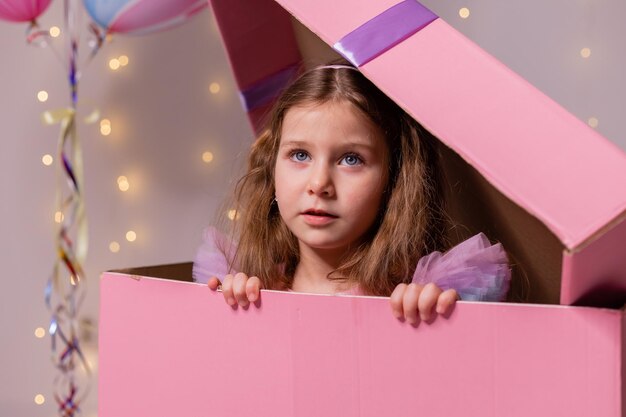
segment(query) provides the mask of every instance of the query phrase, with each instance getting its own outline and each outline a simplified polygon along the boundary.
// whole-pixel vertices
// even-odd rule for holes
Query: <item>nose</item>
[[[308,195],[316,195],[326,197],[330,197],[334,196],[335,192],[331,169],[322,163],[312,165],[307,189]]]

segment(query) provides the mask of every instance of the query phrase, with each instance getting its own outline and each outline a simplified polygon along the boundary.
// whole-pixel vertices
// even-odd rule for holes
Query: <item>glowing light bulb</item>
[[[209,89],[212,94],[218,94],[221,88],[219,84],[215,82],[214,82],[210,84]]]
[[[129,60],[128,56],[124,55],[122,55],[118,57],[119,64],[122,66],[124,66],[128,65],[129,61]]]
[[[208,164],[209,163],[213,160],[214,156],[213,155],[210,151],[207,151],[202,154],[202,160],[206,163]]]
[[[100,122],[100,131],[103,136],[107,136],[111,134],[112,129],[111,127],[111,123],[109,119],[102,119]]]
[[[44,404],[45,400],[45,397],[41,394],[37,394],[34,399],[34,401],[37,405],[41,405]]]
[[[44,328],[40,327],[39,327],[37,328],[36,328],[34,333],[36,338],[42,338],[44,337],[46,333]]]
[[[124,192],[129,190],[130,186],[130,184],[126,176],[120,176],[117,181],[119,189]]]
[[[45,154],[42,158],[42,163],[46,166],[50,166],[53,162],[53,158],[51,155],[47,154]]]
[[[464,19],[468,18],[470,16],[470,12],[468,8],[464,7],[459,10],[459,16]]]
[[[55,38],[59,36],[60,36],[61,32],[60,28],[56,26],[52,26],[49,30],[49,33],[51,37]]]
[[[48,99],[48,95],[47,91],[43,90],[42,90],[37,93],[37,97],[40,102],[46,102]]]
[[[581,49],[580,54],[583,58],[589,58],[591,54],[591,49],[586,47]]]
[[[119,69],[121,64],[120,65],[120,61],[116,58],[114,58],[109,61],[109,66],[111,70],[115,71]]]
[[[137,236],[135,232],[131,230],[130,230],[126,233],[126,237],[127,241],[132,242],[133,242],[136,240]]]
[[[112,241],[109,245],[109,249],[112,253],[116,253],[119,252],[120,248],[120,244],[118,242],[114,241]]]
[[[54,219],[56,223],[61,223],[64,219],[64,215],[61,211],[57,211],[56,213],[55,211]]]
[[[232,209],[227,212],[227,217],[231,220],[233,221],[239,219],[240,217],[240,213],[236,211],[238,210]]]
[[[599,123],[599,120],[595,117],[590,117],[588,120],[588,125],[594,128],[598,127]]]

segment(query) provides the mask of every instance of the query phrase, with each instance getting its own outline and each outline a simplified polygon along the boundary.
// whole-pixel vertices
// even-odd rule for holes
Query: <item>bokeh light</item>
[[[42,156],[42,163],[46,166],[50,166],[53,162],[53,158],[51,155],[47,154],[46,154]]]
[[[124,192],[129,190],[130,186],[130,184],[126,176],[119,176],[117,180],[118,186],[119,189]]]
[[[231,220],[236,220],[240,218],[240,213],[236,212],[238,211],[234,209],[230,209],[227,213],[227,217]]]
[[[109,68],[114,71],[118,70],[119,69],[121,65],[119,60],[116,58],[114,58],[109,61]]]
[[[112,253],[116,253],[119,252],[120,248],[120,244],[118,242],[114,241],[111,241],[109,245],[109,249]]]
[[[134,230],[129,230],[128,232],[127,230],[126,237],[127,241],[132,242],[134,242],[135,241],[137,237],[136,232],[132,231]]]
[[[221,88],[219,83],[214,82],[212,83],[211,83],[209,87],[209,91],[213,94],[218,94]]]
[[[108,119],[102,119],[100,122],[100,131],[103,136],[107,136],[111,134],[112,129],[110,120]]]
[[[42,90],[37,93],[37,97],[40,102],[45,102],[47,101],[49,96],[47,92],[48,91]]]
[[[212,153],[213,152],[207,151],[202,154],[202,160],[206,163],[208,164],[209,163],[213,160],[214,157]]]
[[[118,61],[121,66],[125,66],[128,65],[129,61],[129,59],[127,55],[122,55],[118,57]]]

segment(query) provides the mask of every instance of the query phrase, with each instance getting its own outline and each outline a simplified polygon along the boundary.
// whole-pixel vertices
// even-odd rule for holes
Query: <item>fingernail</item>
[[[249,294],[248,295],[248,299],[251,303],[252,302],[256,301],[256,295],[253,293]]]

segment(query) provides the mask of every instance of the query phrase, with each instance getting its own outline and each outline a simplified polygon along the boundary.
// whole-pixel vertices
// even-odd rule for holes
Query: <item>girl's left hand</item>
[[[423,321],[427,321],[432,317],[433,309],[439,314],[445,314],[451,311],[454,305],[459,298],[458,294],[455,289],[443,290],[436,285],[431,283],[424,285],[412,283],[408,284],[400,283],[394,290],[390,297],[390,303],[393,315],[399,319],[406,319],[407,322],[414,325],[418,323],[418,317]]]

